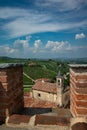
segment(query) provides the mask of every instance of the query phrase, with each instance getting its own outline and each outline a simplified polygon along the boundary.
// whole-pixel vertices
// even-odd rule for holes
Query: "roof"
[[[68,65],[72,68],[87,68],[87,64],[70,64]]]
[[[22,62],[21,64],[19,63],[3,63],[1,64],[0,65],[0,69],[2,69],[6,68],[19,66],[23,66]]]
[[[35,82],[42,81],[47,82],[51,82],[51,80],[47,78],[40,78],[36,80],[35,81]]]
[[[56,84],[42,81],[37,81],[39,82],[36,82],[34,86],[31,88],[35,90],[47,92],[54,93],[56,94],[57,93],[57,89]]]

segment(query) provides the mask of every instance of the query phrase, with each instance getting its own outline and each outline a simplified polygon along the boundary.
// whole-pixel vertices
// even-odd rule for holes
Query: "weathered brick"
[[[77,94],[75,95],[78,100],[87,100],[87,94],[83,95],[84,94],[79,94],[78,96]]]
[[[87,88],[87,82],[84,81],[83,83],[78,82],[77,84],[76,82],[76,86],[79,88]]]
[[[13,66],[15,67],[11,66],[13,67],[9,67],[2,69],[0,69],[0,115],[2,119],[4,118],[5,120],[5,117],[10,115],[15,112],[18,112],[21,108],[22,110],[23,104],[24,106],[23,101],[23,70],[22,66]]]
[[[6,104],[1,104],[0,107],[0,109],[4,109],[8,107],[8,105]]]
[[[87,80],[86,82],[84,81],[76,81],[71,77],[70,81],[71,85],[76,87],[79,88],[87,88]]]
[[[80,101],[74,100],[72,102],[73,105],[72,106],[75,110],[75,111],[79,109],[84,109],[84,112],[86,110],[85,103]],[[82,105],[82,106],[81,107],[81,105]]]
[[[87,117],[87,109],[82,108],[78,107],[80,108],[76,108],[76,112],[80,115],[86,115]]]
[[[75,86],[73,82],[71,86],[73,88],[76,93],[83,94],[87,94],[87,87],[83,88],[83,87],[78,88],[76,85]]]
[[[75,110],[74,109],[73,105],[71,103],[70,110],[71,114],[75,117],[77,117],[77,114]]]
[[[77,108],[78,107],[82,107],[87,108],[87,101],[81,101],[77,100],[79,101],[75,101],[76,103]]]
[[[3,76],[0,76],[0,82],[6,83],[7,81],[7,75]]]
[[[71,112],[74,117],[78,117],[82,116],[87,117],[87,67],[84,65],[71,65],[70,74],[70,90],[71,94],[70,98],[71,102],[70,108]]]
[[[7,91],[8,89],[8,83],[2,83],[0,87],[0,91]]]
[[[77,100],[87,100],[87,94],[82,94],[76,93],[73,87],[71,87],[71,93],[73,93]],[[73,98],[73,100],[74,100],[74,99]]]
[[[2,98],[8,95],[7,94],[5,91],[4,91],[0,91],[0,98]]]
[[[87,82],[87,75],[81,74],[80,76],[80,74],[73,77],[77,80],[86,80]]]
[[[7,103],[9,101],[8,98],[3,96],[3,98],[0,98],[0,102],[3,103]]]

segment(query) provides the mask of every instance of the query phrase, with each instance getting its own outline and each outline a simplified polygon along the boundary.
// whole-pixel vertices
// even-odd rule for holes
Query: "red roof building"
[[[40,81],[38,80],[32,88],[32,89],[40,91],[52,93],[56,94],[57,93],[57,89],[56,84],[48,82],[43,81],[45,80]]]
[[[57,92],[57,88],[55,83],[50,83],[48,79],[44,78],[46,79],[43,78],[38,80],[37,80],[35,84],[32,88],[32,94],[35,99],[43,100],[47,101],[56,102]]]

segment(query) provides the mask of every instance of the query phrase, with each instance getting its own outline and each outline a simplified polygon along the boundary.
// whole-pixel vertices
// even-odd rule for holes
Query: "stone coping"
[[[13,114],[15,115],[11,115],[11,116],[6,118],[6,122],[5,122],[7,126],[13,126],[11,127],[16,126],[23,127],[23,125],[33,127],[38,125],[42,125],[42,126],[46,125],[51,126],[49,125],[54,125],[65,126],[69,126],[70,124],[70,118],[66,117],[51,116],[45,115],[35,115],[33,116],[25,115]]]
[[[1,63],[0,65],[0,69],[2,69],[12,67],[23,66],[25,64],[21,63]]]
[[[74,68],[87,68],[87,64],[69,64],[69,67]]]

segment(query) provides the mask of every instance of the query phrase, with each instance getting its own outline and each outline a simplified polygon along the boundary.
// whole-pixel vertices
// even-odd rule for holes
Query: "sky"
[[[0,0],[0,56],[4,56],[20,58],[83,58],[87,57],[87,0]]]

